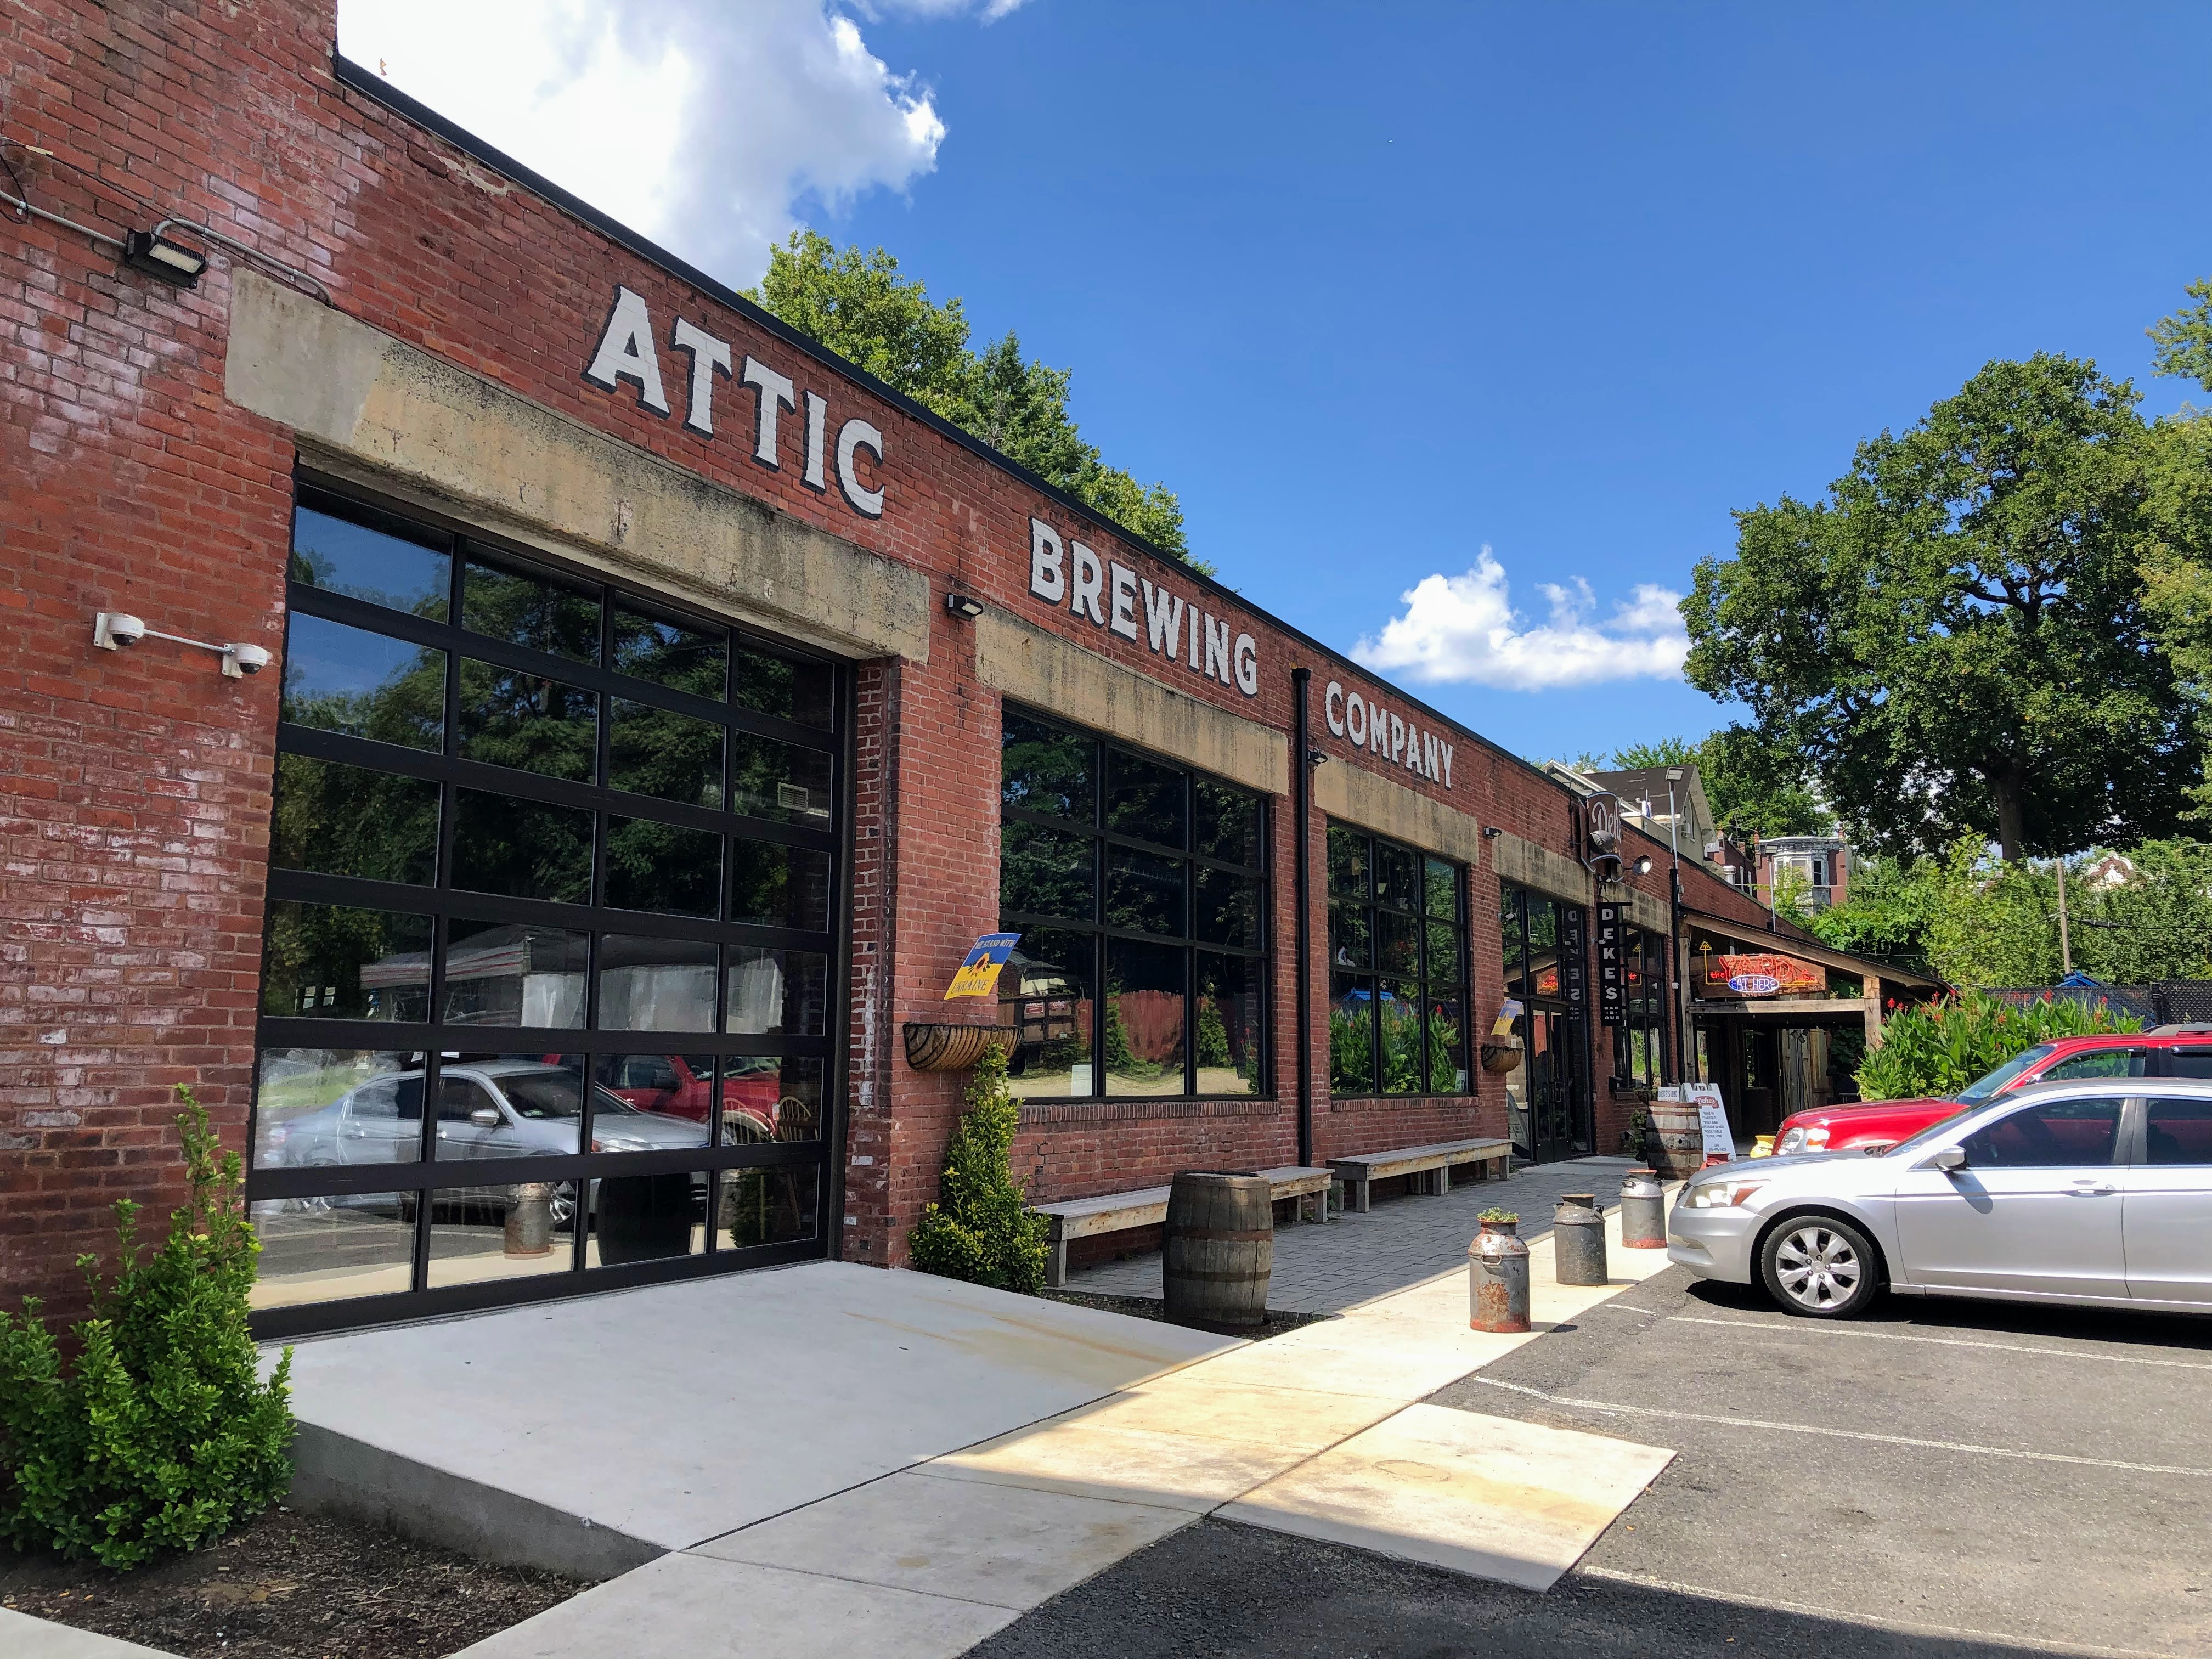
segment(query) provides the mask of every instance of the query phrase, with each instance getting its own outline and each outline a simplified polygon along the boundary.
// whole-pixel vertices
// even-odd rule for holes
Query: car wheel
[[[1820,1318],[1846,1318],[1866,1310],[1878,1292],[1879,1275],[1875,1251],[1865,1235],[1853,1225],[1831,1217],[1814,1215],[1786,1219],[1768,1236],[1760,1251],[1762,1278],[1770,1294],[1786,1313]]]

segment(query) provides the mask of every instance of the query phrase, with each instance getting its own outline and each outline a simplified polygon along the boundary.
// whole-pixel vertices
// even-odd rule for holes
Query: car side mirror
[[[470,1121],[474,1127],[485,1129],[495,1129],[501,1126],[501,1116],[496,1109],[489,1107],[479,1107],[472,1110],[470,1115]]]
[[[1965,1149],[1958,1146],[1944,1147],[1934,1153],[1929,1161],[1931,1166],[1947,1172],[1952,1172],[1966,1167],[1968,1162]]]

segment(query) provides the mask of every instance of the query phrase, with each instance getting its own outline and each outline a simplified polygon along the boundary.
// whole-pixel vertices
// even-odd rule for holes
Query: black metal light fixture
[[[1310,747],[1307,752],[1307,763],[1310,769],[1316,769],[1329,759],[1328,755],[1318,747]]]
[[[132,268],[177,288],[194,288],[209,264],[205,255],[156,231],[129,231],[125,237],[123,261]]]
[[[1494,839],[1501,833],[1499,827],[1496,826],[1483,826],[1480,831],[1481,837],[1486,841]]]
[[[1648,854],[1637,858],[1632,867],[1637,875],[1648,875],[1653,867],[1653,860]]]
[[[981,603],[964,593],[950,592],[946,595],[945,608],[953,616],[968,620],[973,620],[983,615],[986,608]]]

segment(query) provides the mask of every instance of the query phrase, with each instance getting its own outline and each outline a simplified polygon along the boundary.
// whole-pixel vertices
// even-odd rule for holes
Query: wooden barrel
[[[1698,1103],[1694,1101],[1677,1102],[1657,1100],[1649,1107],[1650,1131],[1657,1147],[1646,1146],[1649,1161],[1662,1178],[1680,1179],[1696,1172],[1704,1163],[1703,1139]]]
[[[1164,1260],[1164,1313],[1170,1322],[1201,1329],[1231,1331],[1248,1328],[1263,1322],[1272,1265],[1273,1233],[1271,1185],[1265,1177],[1249,1172],[1194,1171],[1177,1173],[1173,1179],[1166,1216]]]

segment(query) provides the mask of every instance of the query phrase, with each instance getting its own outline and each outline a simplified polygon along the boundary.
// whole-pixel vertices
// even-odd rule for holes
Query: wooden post
[[[1881,1046],[1882,1030],[1882,986],[1878,975],[1867,975],[1863,982],[1866,994],[1863,1004],[1863,1013],[1867,1048],[1869,1052]]]

